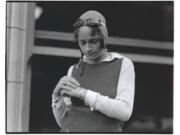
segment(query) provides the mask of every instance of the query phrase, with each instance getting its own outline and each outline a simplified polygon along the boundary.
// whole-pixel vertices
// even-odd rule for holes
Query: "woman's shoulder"
[[[116,52],[112,52],[112,56],[119,59],[123,59],[122,64],[122,68],[125,69],[134,69],[134,65],[132,60],[129,58],[121,54]]]
[[[122,59],[123,59],[123,62],[128,63],[132,63],[132,60],[129,58],[117,52],[110,52],[113,58]]]

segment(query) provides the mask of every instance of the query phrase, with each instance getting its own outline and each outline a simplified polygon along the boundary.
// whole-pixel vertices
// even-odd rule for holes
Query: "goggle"
[[[75,28],[82,26],[100,26],[101,25],[105,26],[105,24],[100,20],[96,18],[89,18],[85,20],[83,19],[78,19],[73,25],[74,29]]]

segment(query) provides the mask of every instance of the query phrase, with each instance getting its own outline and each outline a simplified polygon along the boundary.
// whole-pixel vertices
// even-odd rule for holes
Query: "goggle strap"
[[[106,26],[105,23],[104,23],[99,20],[99,22],[97,23],[91,22],[89,21],[88,23],[88,20],[84,21],[80,19],[78,19],[73,25],[73,27],[78,27],[86,25],[90,25],[91,23],[94,24],[99,25],[103,25],[105,27]]]

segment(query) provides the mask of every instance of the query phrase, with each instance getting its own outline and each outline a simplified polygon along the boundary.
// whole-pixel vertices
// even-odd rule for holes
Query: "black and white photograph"
[[[52,134],[73,133],[99,133],[108,134],[112,133],[121,134],[173,134],[174,124],[174,110],[173,106],[174,88],[174,1],[6,1],[6,25],[5,66],[5,133],[48,133]]]

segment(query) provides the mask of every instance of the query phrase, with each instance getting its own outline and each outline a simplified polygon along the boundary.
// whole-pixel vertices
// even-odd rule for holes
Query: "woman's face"
[[[101,37],[99,33],[98,32],[94,33],[92,32],[92,28],[87,26],[83,26],[81,27],[80,28],[78,34],[78,41],[80,48],[81,49],[83,54],[88,58],[91,59],[95,59],[101,56],[103,51],[103,48],[101,46]]]

